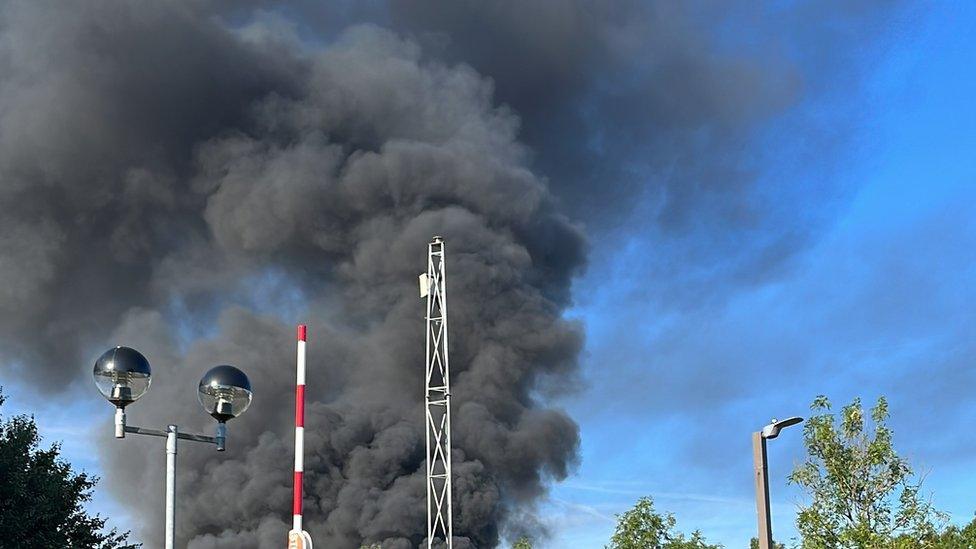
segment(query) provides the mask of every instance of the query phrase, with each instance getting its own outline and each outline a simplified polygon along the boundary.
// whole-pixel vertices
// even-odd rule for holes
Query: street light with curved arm
[[[758,521],[759,549],[771,549],[773,544],[771,530],[771,525],[766,444],[766,440],[778,438],[781,430],[787,427],[798,424],[804,420],[799,417],[791,417],[781,421],[774,419],[760,431],[752,434],[753,448],[755,483]]]

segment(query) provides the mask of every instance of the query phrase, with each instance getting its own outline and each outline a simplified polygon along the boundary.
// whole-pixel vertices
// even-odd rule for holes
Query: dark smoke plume
[[[572,280],[583,269],[588,246],[581,229],[562,212],[596,226],[610,224],[635,195],[661,193],[656,223],[665,228],[729,224],[763,217],[749,208],[753,175],[738,162],[753,126],[787,107],[799,92],[788,62],[778,58],[721,56],[688,9],[636,2],[365,3],[163,2],[1,2],[0,16],[0,365],[39,384],[67,371],[87,384],[87,364],[108,345],[124,342],[147,353],[157,376],[149,395],[129,412],[133,425],[168,420],[195,431],[210,428],[192,393],[197,377],[212,364],[232,363],[250,373],[257,396],[251,411],[230,425],[229,452],[182,446],[178,545],[199,548],[281,547],[289,520],[294,321],[310,323],[306,512],[308,528],[319,546],[343,549],[380,541],[385,549],[416,547],[424,537],[422,383],[423,324],[415,277],[425,266],[425,243],[436,233],[447,239],[453,367],[457,546],[494,547],[502,536],[533,523],[532,510],[551,480],[564,478],[578,458],[577,424],[545,400],[574,386],[582,340],[581,328],[564,318]],[[157,441],[132,439],[122,444],[104,440],[106,483],[142,520],[137,533],[150,544],[161,537],[161,455]]]
[[[168,4],[95,3],[84,6],[9,4],[2,11],[0,174],[5,207],[2,318],[6,357],[39,380],[76,365],[109,341],[142,348],[155,366],[157,381],[149,396],[129,411],[134,424],[162,418],[199,430],[208,426],[193,400],[192,383],[206,366],[227,361],[249,371],[258,397],[251,412],[231,425],[231,450],[224,456],[185,444],[181,456],[179,544],[194,547],[269,547],[282,545],[288,515],[293,371],[293,317],[310,319],[307,527],[320,545],[341,549],[379,541],[389,548],[417,546],[423,538],[422,308],[415,277],[425,266],[425,243],[436,233],[448,241],[453,335],[456,532],[476,547],[492,547],[508,512],[543,495],[546,481],[564,477],[577,456],[578,428],[564,413],[543,406],[536,391],[572,378],[582,341],[578,327],[562,319],[572,277],[583,265],[585,245],[581,232],[556,211],[543,181],[527,168],[528,151],[517,142],[518,118],[493,102],[491,83],[466,66],[426,61],[417,45],[377,26],[353,26],[322,48],[308,49],[281,20],[272,16],[235,28],[202,13]],[[141,537],[159,540],[159,450],[152,440],[107,446],[108,483],[145,518]]]

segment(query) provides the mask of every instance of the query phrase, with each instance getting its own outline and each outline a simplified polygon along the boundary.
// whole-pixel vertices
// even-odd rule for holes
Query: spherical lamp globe
[[[140,353],[134,349],[122,346],[118,346],[105,352],[96,360],[93,371],[94,383],[103,396],[117,407],[122,408],[138,399],[148,391],[152,379],[150,366],[148,360]]]
[[[206,412],[222,423],[239,416],[249,407],[252,399],[251,385],[246,375],[236,367],[228,365],[219,365],[206,372],[199,383],[198,392],[198,399]]]

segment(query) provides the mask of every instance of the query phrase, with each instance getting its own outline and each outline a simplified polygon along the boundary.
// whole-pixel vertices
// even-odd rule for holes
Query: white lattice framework
[[[420,277],[421,295],[426,297],[426,373],[425,377],[427,494],[427,548],[431,548],[436,539],[444,540],[448,549],[453,547],[451,460],[450,385],[445,258],[444,240],[436,235],[428,246],[428,266],[426,275]]]

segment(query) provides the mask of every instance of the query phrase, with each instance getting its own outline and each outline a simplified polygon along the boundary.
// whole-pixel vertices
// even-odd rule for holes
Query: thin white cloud
[[[733,505],[750,506],[754,505],[754,501],[749,499],[718,496],[697,493],[683,492],[661,491],[645,488],[638,488],[642,484],[624,481],[612,481],[603,483],[591,484],[570,483],[560,485],[564,488],[603,493],[636,496],[649,496],[655,499],[668,499],[718,503]],[[615,486],[625,486],[620,488]]]

